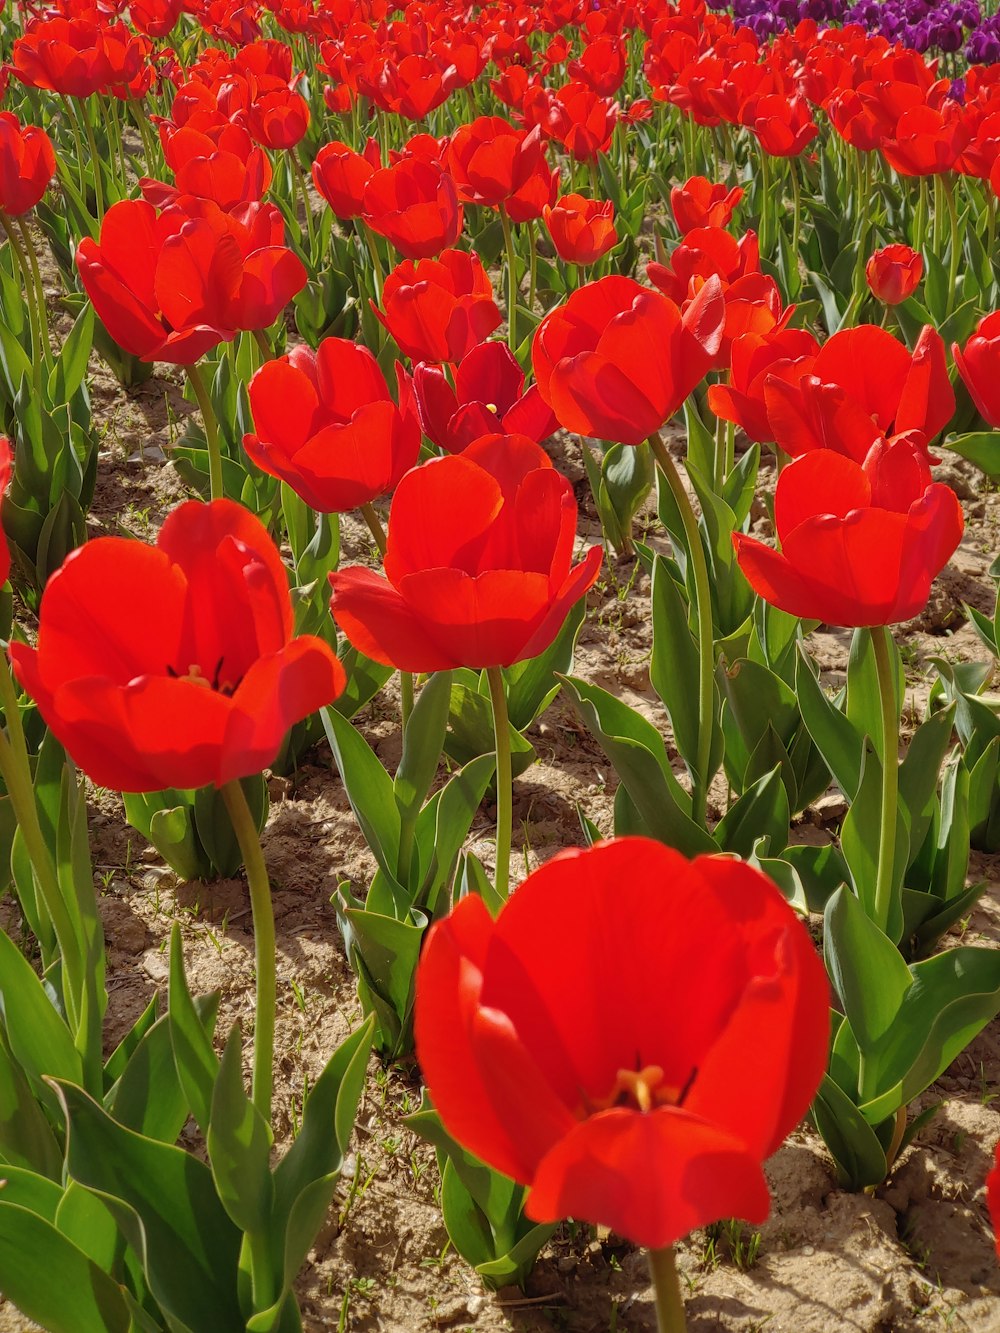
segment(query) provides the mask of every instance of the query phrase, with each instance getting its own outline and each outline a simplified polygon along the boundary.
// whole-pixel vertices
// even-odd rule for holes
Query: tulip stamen
[[[637,1109],[643,1114],[664,1106],[681,1106],[690,1090],[698,1070],[693,1068],[685,1083],[679,1088],[666,1082],[663,1067],[656,1065],[648,1065],[635,1069],[619,1069],[610,1094],[602,1100],[588,1104],[588,1113],[619,1107]]]
[[[196,663],[189,664],[187,671],[182,673],[168,664],[166,670],[169,677],[175,679],[180,679],[210,689],[227,697],[232,697],[239,684],[239,680],[235,684],[229,681],[220,682],[219,678],[224,659],[224,655],[217,661],[211,680],[204,674],[200,665]]]

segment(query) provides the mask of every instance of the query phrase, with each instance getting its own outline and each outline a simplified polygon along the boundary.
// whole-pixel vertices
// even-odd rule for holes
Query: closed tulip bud
[[[921,255],[906,244],[894,244],[875,251],[866,264],[866,279],[870,290],[877,299],[888,305],[896,305],[909,298],[917,288],[923,274],[923,260]]]

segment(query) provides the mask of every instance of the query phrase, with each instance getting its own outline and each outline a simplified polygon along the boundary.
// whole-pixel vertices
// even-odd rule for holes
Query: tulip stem
[[[693,575],[699,659],[698,738],[696,771],[692,775],[692,816],[699,825],[705,827],[714,724],[714,639],[710,585],[707,561],[695,513],[676,467],[660,435],[655,432],[648,439],[662,475],[671,492],[683,526],[689,567]]]
[[[508,344],[511,351],[516,354],[517,346],[517,289],[516,260],[511,223],[505,207],[502,203],[498,206],[503,231],[506,253],[508,275]]]
[[[269,879],[256,826],[240,782],[233,779],[221,787],[221,794],[227,809],[246,869],[254,933],[256,988],[252,1085],[252,1100],[255,1107],[270,1126],[276,1003],[276,936]]]
[[[4,211],[0,209],[0,224],[9,242],[16,266],[21,276],[27,313],[32,352],[33,372],[36,392],[41,395],[42,350],[40,320],[37,308],[37,296],[27,258],[15,231],[13,222]]]
[[[949,217],[950,231],[949,279],[946,314],[950,314],[955,306],[955,293],[959,261],[961,250],[954,186],[950,176],[944,175],[942,179]]]
[[[894,874],[898,788],[898,731],[899,725],[893,664],[890,648],[891,642],[888,626],[877,626],[869,630],[875,661],[881,709],[882,739],[882,779],[879,845],[874,910],[874,921],[881,931],[887,932],[894,881]]]
[[[24,248],[30,268],[32,284],[34,290],[41,350],[46,366],[51,366],[52,360],[48,320],[43,285],[36,250],[25,220],[22,216],[19,223],[24,243]]]
[[[366,523],[380,553],[384,560],[387,549],[387,537],[377,512],[370,501],[359,506],[359,510]],[[404,732],[412,712],[414,700],[414,680],[413,673],[400,671],[401,719]]]
[[[508,713],[502,669],[498,667],[489,667],[487,673],[493,716],[496,754],[496,780],[497,802],[495,889],[501,899],[506,899],[509,891],[509,871],[512,825],[512,776]]]
[[[82,1020],[85,984],[81,968],[82,960],[72,919],[62,892],[52,854],[41,829],[27,750],[13,678],[5,650],[0,668],[0,702],[6,727],[0,729],[0,770],[45,909],[51,922],[64,974],[63,994],[69,1021],[74,1030]]]
[[[293,195],[297,184],[300,193],[303,209],[311,263],[317,263],[315,225],[304,173],[297,159],[295,149],[291,147],[288,151],[288,158],[293,185]]]
[[[83,122],[84,132],[88,143],[94,175],[95,195],[98,223],[104,218],[105,209],[103,182],[101,171],[101,158],[99,154],[93,129],[87,109],[86,103],[81,100],[80,105],[81,118]]]
[[[671,1245],[662,1248],[648,1251],[649,1266],[653,1284],[657,1319],[658,1333],[684,1333],[687,1327],[675,1260],[675,1251]]]
[[[223,497],[223,482],[222,461],[218,435],[218,425],[208,391],[203,378],[196,364],[187,367],[187,374],[202,414],[208,456],[210,484],[210,497],[213,501]]]

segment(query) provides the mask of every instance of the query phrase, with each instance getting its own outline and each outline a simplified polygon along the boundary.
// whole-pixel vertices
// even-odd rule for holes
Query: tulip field
[[[417,1333],[437,1329],[530,1333],[906,1333],[1000,1329],[1000,1033],[1000,18],[976,0],[261,0],[0,1],[0,1333]]]

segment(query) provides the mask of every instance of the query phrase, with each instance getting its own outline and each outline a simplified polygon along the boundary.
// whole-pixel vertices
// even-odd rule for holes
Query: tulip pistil
[[[661,1106],[681,1106],[689,1091],[697,1071],[693,1070],[683,1086],[679,1087],[666,1083],[663,1067],[656,1065],[647,1065],[635,1070],[619,1069],[609,1096],[592,1106],[594,1111],[623,1107],[634,1108],[645,1114]]]
[[[224,658],[220,657],[217,663],[211,679],[204,674],[200,665],[196,663],[189,664],[186,672],[176,671],[169,663],[166,669],[168,676],[174,679],[180,679],[217,692],[226,697],[230,697],[234,694],[239,682],[219,681],[220,674]]]

